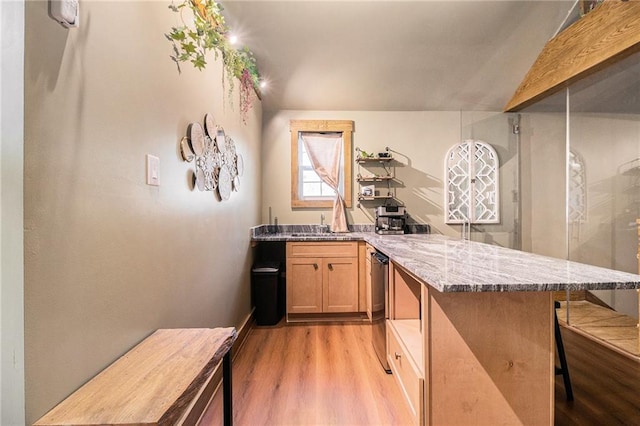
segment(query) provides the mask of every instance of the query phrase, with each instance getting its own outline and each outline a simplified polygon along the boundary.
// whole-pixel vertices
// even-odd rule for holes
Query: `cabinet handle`
[[[316,263],[314,263],[313,266],[316,271],[318,268],[318,264]]]
[[[331,270],[333,270],[333,267],[331,263],[328,264],[328,269]]]
[[[401,354],[400,354],[397,352],[395,352],[395,359],[397,360],[401,358]]]

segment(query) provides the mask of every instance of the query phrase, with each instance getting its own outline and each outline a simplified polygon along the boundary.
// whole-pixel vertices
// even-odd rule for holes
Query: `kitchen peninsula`
[[[390,257],[389,286],[390,303],[387,356],[417,424],[553,424],[554,406],[554,365],[555,355],[552,292],[560,290],[597,289],[632,289],[640,287],[640,276],[499,247],[437,235],[378,235],[367,231],[347,234],[314,234],[310,232],[281,232],[263,233],[253,230],[252,241],[310,241],[354,240],[363,242]]]

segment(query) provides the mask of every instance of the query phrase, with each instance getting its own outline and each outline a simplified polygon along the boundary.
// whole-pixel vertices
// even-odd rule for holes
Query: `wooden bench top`
[[[218,364],[230,349],[237,337],[235,327],[208,329],[159,329],[88,382],[42,417],[35,425],[130,425],[134,424],[155,425],[175,424],[179,420],[198,392],[211,375]]]

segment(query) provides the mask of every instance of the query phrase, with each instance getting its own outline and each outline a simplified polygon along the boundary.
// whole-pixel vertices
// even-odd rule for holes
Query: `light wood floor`
[[[369,327],[363,324],[326,324],[306,325],[299,324],[252,329],[233,364],[234,425],[400,425],[411,424],[408,413],[393,377],[383,372],[371,348]],[[563,328],[562,332],[575,396],[574,402],[566,402],[561,375],[555,378],[555,426],[640,425],[640,364],[572,331]],[[222,424],[222,393],[218,391],[200,424],[210,426]]]
[[[354,324],[293,324],[253,329],[233,362],[234,425],[411,425],[409,414],[393,376],[386,374],[379,363],[372,348],[370,326],[358,323]],[[221,392],[217,392],[211,405],[201,421],[202,425],[222,425]]]

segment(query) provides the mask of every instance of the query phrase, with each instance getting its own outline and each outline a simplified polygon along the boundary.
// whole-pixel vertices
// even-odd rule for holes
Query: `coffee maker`
[[[404,206],[381,206],[376,208],[375,232],[379,234],[394,235],[405,233],[405,228],[407,215]]]

